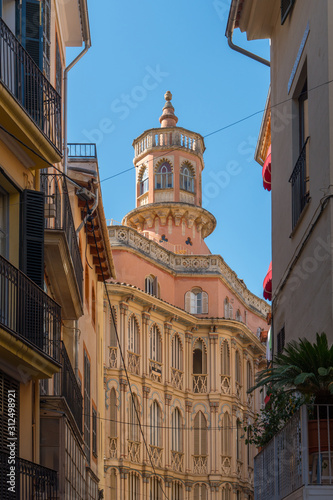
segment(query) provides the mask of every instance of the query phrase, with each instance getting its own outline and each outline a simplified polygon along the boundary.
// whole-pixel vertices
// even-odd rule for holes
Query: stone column
[[[150,391],[150,387],[144,385],[143,388],[143,431],[148,448],[149,450],[149,442],[150,444],[149,435],[149,429],[150,431],[149,424],[149,416],[148,399]],[[146,447],[145,447],[143,442],[142,441],[143,451],[142,457],[143,459],[143,463],[146,464],[150,464],[150,460],[147,451]]]
[[[149,353],[148,331],[148,327],[150,318],[150,314],[147,312],[143,312],[142,315],[142,339],[141,343],[142,349],[141,368],[143,377],[147,377],[149,373],[148,361]]]
[[[127,422],[127,414],[126,409],[127,401],[126,403],[127,387],[127,380],[122,378],[120,380],[120,422]],[[124,424],[117,426],[120,430],[119,435],[119,441],[120,460],[123,460],[127,458],[127,449],[128,429],[128,425]]]
[[[121,348],[126,366],[127,366],[127,346],[128,342],[127,335],[127,322],[128,308],[128,304],[125,302],[120,302],[120,336],[119,334]],[[123,370],[124,367],[122,361],[120,357],[120,366]]]

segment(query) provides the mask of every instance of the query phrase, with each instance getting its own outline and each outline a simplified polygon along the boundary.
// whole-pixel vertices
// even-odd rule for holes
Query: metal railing
[[[82,301],[83,293],[83,269],[75,228],[68,192],[66,180],[62,174],[47,174],[43,173],[41,176],[41,188],[45,195],[45,229],[50,230],[59,230],[64,231],[66,238],[80,295]]]
[[[0,81],[24,109],[33,121],[57,150],[60,155],[62,146],[61,129],[61,97],[43,74],[39,68],[8,27],[0,17]]]
[[[66,146],[68,146],[68,158],[73,159],[79,159],[83,158],[88,159],[97,159],[97,155],[96,144],[94,143],[70,143]]]
[[[53,470],[17,457],[16,457],[13,465],[10,461],[10,455],[0,451],[0,496],[1,500],[16,500],[27,499],[50,500],[54,500],[58,499],[58,487],[57,472]],[[13,485],[14,491],[9,490],[8,480],[12,481]]]
[[[0,255],[0,325],[28,341],[36,348],[37,348],[54,360],[59,361],[61,320],[61,307],[23,273]]]
[[[285,426],[263,449],[254,459],[254,488],[256,500],[281,500],[300,488],[310,486],[315,499],[315,488],[331,485],[333,494],[333,405],[314,405],[313,409],[309,411],[305,404],[290,420]]]
[[[66,400],[81,433],[82,431],[83,398],[82,395],[81,390],[71,364],[67,351],[63,342],[61,342],[61,351],[60,360],[62,367],[59,373],[54,376],[54,392],[56,396],[63,396]]]
[[[309,139],[309,136],[305,142],[295,166],[289,180],[292,186],[292,227],[294,228],[303,210],[309,199],[309,192],[307,191],[307,187],[306,164],[307,160],[306,155],[307,144]]]

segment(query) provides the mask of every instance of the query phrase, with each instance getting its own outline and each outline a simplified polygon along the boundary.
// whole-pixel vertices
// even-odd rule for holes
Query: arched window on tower
[[[150,275],[145,278],[145,292],[149,294],[157,297],[158,295],[158,280],[156,276]]]
[[[143,171],[142,171],[139,179],[140,183],[140,195],[141,195],[147,192],[149,188],[149,184],[148,169],[147,167],[144,167]]]
[[[180,172],[180,189],[190,192],[194,193],[194,174],[193,170],[190,166],[190,165],[186,163],[181,167]]]
[[[159,166],[157,171],[155,175],[155,188],[158,189],[169,189],[173,187],[173,176],[171,164],[165,161]]]

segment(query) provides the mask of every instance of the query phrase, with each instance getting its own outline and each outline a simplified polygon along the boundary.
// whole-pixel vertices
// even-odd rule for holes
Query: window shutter
[[[207,455],[207,425],[206,420],[203,414],[201,412],[201,454],[203,455]]]
[[[21,197],[21,230],[20,253],[20,267],[22,271],[40,287],[43,288],[44,280],[44,193],[39,191],[23,190]]]
[[[190,292],[190,298],[191,302],[190,311],[192,314],[196,314],[197,312],[197,295],[192,292]]]
[[[202,292],[202,313],[204,314],[208,314],[208,294],[206,292]]]
[[[110,437],[117,437],[117,427],[116,418],[117,414],[116,399],[116,394],[114,389],[112,389],[110,395],[110,408],[111,412],[110,419]]]
[[[155,295],[153,296],[158,297],[158,278],[156,277],[154,277],[153,282],[153,288],[152,295]]]
[[[225,319],[229,319],[229,303],[227,299],[225,299],[224,304],[224,317]]]
[[[200,445],[200,420],[200,412],[198,412],[195,417],[194,422],[194,455],[199,455],[201,454]]]
[[[229,304],[229,319],[231,319],[232,321],[233,317],[233,308],[232,304]]]
[[[116,323],[116,313],[114,309],[113,310],[113,318],[111,312],[110,313],[110,347],[117,347],[117,343],[116,330],[114,322]],[[114,321],[113,320],[114,317]]]
[[[42,10],[42,4],[40,0],[22,0],[21,17],[17,34],[23,46],[40,69],[43,70],[43,33]]]
[[[43,69],[46,76],[50,81],[50,61],[51,33],[51,9],[50,0],[43,0]],[[56,72],[57,70],[57,66],[58,62],[57,57],[58,57],[57,53],[57,49],[60,50],[57,43],[56,50]]]
[[[189,290],[185,295],[185,311],[190,313],[191,311],[191,293]]]

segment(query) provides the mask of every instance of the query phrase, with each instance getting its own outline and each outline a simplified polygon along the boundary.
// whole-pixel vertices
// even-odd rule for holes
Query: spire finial
[[[162,128],[171,127],[175,127],[179,119],[175,116],[174,112],[174,108],[171,102],[172,97],[172,93],[169,91],[167,91],[164,96],[166,102],[163,108],[162,114],[159,120]]]

